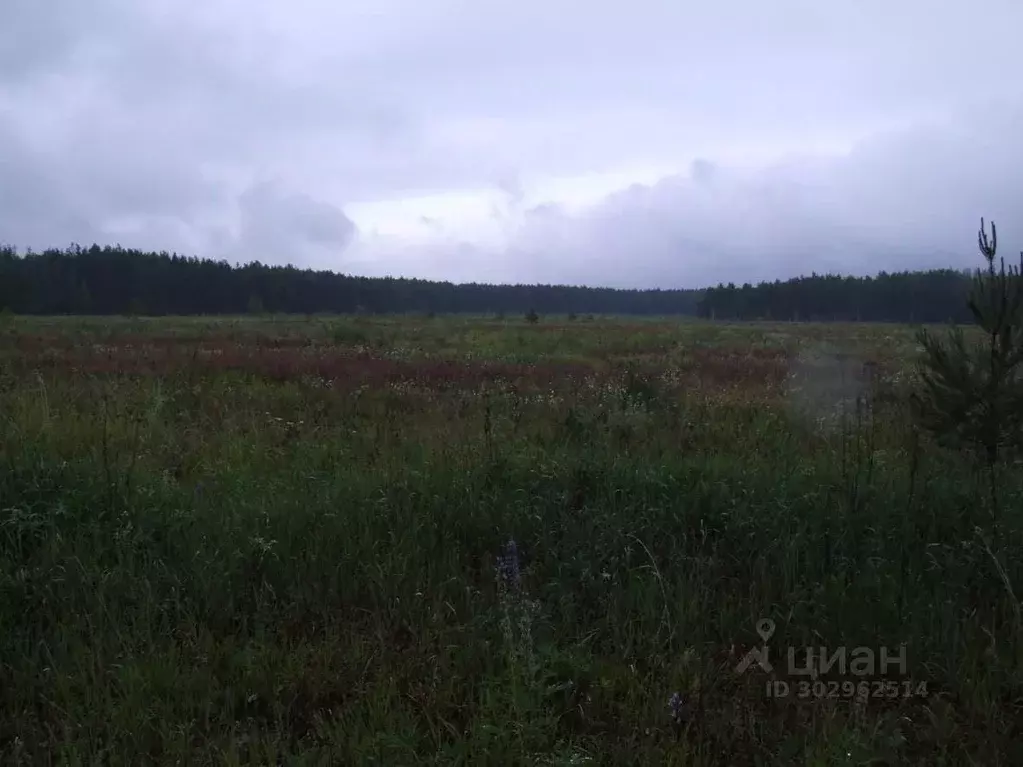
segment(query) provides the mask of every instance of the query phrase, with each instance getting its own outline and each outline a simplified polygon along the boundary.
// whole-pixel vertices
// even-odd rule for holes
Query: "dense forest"
[[[647,315],[695,315],[699,290],[632,290],[542,285],[514,285],[456,284],[404,278],[369,278],[255,263],[235,267],[226,262],[162,253],[148,253],[116,247],[71,248],[19,255],[13,247],[0,248],[0,307],[21,314],[127,314],[168,315],[270,313],[391,313],[414,312],[459,313],[587,313]]]
[[[814,274],[810,276],[755,285],[722,285],[706,290],[698,302],[697,312],[700,317],[716,319],[805,321],[887,321],[928,323],[953,321],[959,323],[972,322],[966,299],[973,271],[944,269],[917,272],[881,273],[874,277],[856,277]]]
[[[531,310],[541,314],[693,315],[713,319],[808,321],[882,321],[917,322],[970,321],[964,303],[970,272],[947,270],[879,274],[875,277],[812,276],[755,285],[721,285],[707,289],[637,290],[567,286],[458,284],[401,278],[371,278],[255,263],[235,267],[223,261],[97,245],[21,253],[11,246],[0,247],[0,309],[19,314],[106,314],[173,315],[266,313],[524,313]]]

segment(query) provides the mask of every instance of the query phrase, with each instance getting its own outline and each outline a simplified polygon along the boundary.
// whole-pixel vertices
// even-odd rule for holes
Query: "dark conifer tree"
[[[1023,442],[1023,279],[1023,253],[1020,254],[1020,265],[1007,268],[1002,258],[996,271],[997,231],[993,222],[989,239],[982,219],[977,243],[988,268],[976,271],[966,305],[983,336],[977,341],[969,341],[961,327],[953,327],[945,338],[922,329],[916,335],[924,350],[918,371],[921,386],[912,399],[921,424],[946,444],[973,451],[983,458],[989,471],[992,512],[998,513],[996,467],[1004,453],[1019,448]]]

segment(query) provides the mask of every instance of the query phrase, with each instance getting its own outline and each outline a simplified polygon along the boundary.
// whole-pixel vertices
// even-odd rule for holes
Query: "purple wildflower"
[[[668,706],[673,720],[679,722],[683,715],[683,711],[684,701],[679,692],[673,693],[668,702]]]
[[[521,580],[521,574],[518,549],[514,539],[510,539],[504,549],[504,556],[499,557],[497,568],[499,578],[509,589],[517,591],[519,589]]]

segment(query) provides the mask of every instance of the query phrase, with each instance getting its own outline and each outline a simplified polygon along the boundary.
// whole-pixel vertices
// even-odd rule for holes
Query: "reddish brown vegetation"
[[[434,389],[475,389],[487,382],[526,388],[563,389],[593,371],[589,365],[574,363],[518,364],[425,359],[415,360],[392,359],[341,347],[296,348],[295,344],[272,346],[243,345],[218,346],[207,343],[190,348],[183,344],[155,343],[147,342],[143,345],[91,345],[57,348],[26,344],[20,348],[16,362],[21,371],[40,369],[87,375],[169,375],[185,373],[202,374],[232,372],[256,376],[277,382],[310,378],[330,382],[334,388],[350,389],[365,385],[377,386],[406,381]]]
[[[789,356],[783,349],[752,349],[696,348],[687,353],[682,369],[683,373],[693,375],[705,384],[713,385],[770,388],[782,384],[789,372]]]
[[[530,364],[427,358],[403,358],[358,346],[316,343],[307,337],[274,337],[250,334],[243,339],[227,333],[200,335],[161,335],[126,334],[84,343],[64,334],[24,334],[13,338],[6,355],[11,370],[23,375],[35,369],[73,375],[198,375],[234,372],[279,381],[310,379],[329,382],[332,388],[344,390],[409,382],[421,388],[474,390],[488,383],[511,389],[567,391],[577,386],[583,378],[616,378],[622,371],[621,360],[603,359],[609,350],[603,348],[591,364],[554,361]],[[628,368],[654,380],[674,368],[676,384],[686,389],[718,390],[736,393],[764,392],[779,388],[790,371],[790,355],[782,348],[743,348],[694,346],[685,350],[666,348],[630,349]]]

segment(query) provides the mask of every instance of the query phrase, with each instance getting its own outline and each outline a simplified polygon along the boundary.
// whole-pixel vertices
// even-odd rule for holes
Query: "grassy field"
[[[1023,470],[1007,468],[999,479],[999,513],[993,514],[983,477],[965,458],[939,450],[911,429],[905,399],[916,348],[910,328],[878,325],[784,325],[543,318],[538,324],[482,318],[37,319],[6,317],[0,321],[0,755],[3,764],[592,764],[708,765],[1023,764],[1023,618],[1013,589],[1023,588]],[[814,686],[791,672],[786,647],[802,666],[806,647],[875,652],[877,667],[830,668]],[[764,619],[772,667],[737,668],[747,652],[760,646]],[[904,647],[904,669],[881,662]]]

